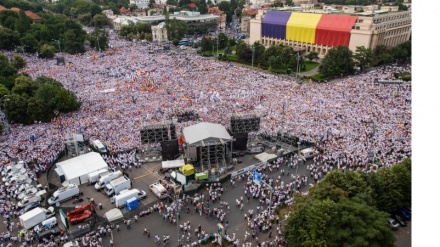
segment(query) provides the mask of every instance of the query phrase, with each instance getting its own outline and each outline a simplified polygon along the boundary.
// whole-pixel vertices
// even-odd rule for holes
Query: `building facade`
[[[374,49],[379,45],[383,45],[389,47],[394,47],[409,40],[411,35],[411,11],[395,11],[391,12],[384,10],[377,11],[373,9],[371,12],[364,12],[357,14],[323,14],[283,11],[260,11],[256,18],[250,20],[250,45],[257,41],[266,46],[277,44],[281,44],[293,47],[296,51],[307,52],[313,51],[318,53],[320,57],[324,57],[331,48],[339,46],[344,46],[355,52],[357,46],[363,46],[366,48]]]
[[[162,22],[155,26],[150,27],[152,28],[152,34],[153,42],[164,42],[168,41],[167,32],[166,28],[165,27],[165,22]]]

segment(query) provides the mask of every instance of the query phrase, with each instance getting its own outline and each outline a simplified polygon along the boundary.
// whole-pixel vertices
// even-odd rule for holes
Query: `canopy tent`
[[[278,156],[274,154],[270,154],[268,153],[264,152],[254,156],[257,159],[262,162],[267,161],[269,160],[277,157]]]
[[[108,169],[108,165],[104,160],[99,153],[92,152],[70,159],[57,163],[55,167],[62,169],[62,174],[64,174],[64,180],[71,184],[74,183],[79,185],[81,184],[88,183],[88,174],[95,171],[103,169]]]
[[[176,159],[178,160],[174,160],[162,161],[162,169],[167,169],[183,167],[185,164],[184,160],[182,159]]]
[[[109,223],[113,223],[117,222],[122,221],[124,217],[120,209],[116,208],[114,208],[105,213],[104,216],[107,220]]]

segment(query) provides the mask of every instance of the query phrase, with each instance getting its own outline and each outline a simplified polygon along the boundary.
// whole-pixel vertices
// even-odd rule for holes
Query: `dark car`
[[[64,231],[63,231],[57,226],[49,230],[39,233],[38,234],[38,238],[41,243],[43,240],[44,239],[48,239],[49,241],[52,234],[55,237],[64,234]]]
[[[391,216],[393,217],[392,218],[396,220],[399,224],[399,225],[404,226],[408,225],[407,224],[407,222],[400,216],[396,214]]]
[[[411,212],[410,212],[407,210],[403,208],[399,208],[397,211],[397,214],[404,218],[406,220],[410,220],[411,218]]]

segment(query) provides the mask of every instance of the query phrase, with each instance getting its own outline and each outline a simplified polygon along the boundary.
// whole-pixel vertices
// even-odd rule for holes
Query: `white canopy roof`
[[[162,167],[163,169],[167,169],[181,167],[185,165],[185,163],[183,159],[176,159],[178,160],[174,160],[162,161]]]
[[[203,122],[187,127],[182,130],[183,135],[187,144],[193,144],[199,142],[203,140],[207,140],[212,139],[212,140],[221,139],[227,141],[231,140],[231,137],[223,125],[204,122]]]
[[[277,157],[277,155],[273,154],[271,154],[264,152],[259,154],[258,154],[254,156],[254,157],[262,162],[272,159]]]
[[[116,208],[114,208],[105,213],[104,217],[110,222],[114,222],[123,219],[124,216],[123,215],[120,209]]]
[[[92,172],[102,169],[108,169],[108,165],[104,160],[99,153],[93,152],[88,153],[62,162],[57,163],[56,166],[62,169],[66,180],[70,183],[74,183],[82,184],[87,182],[86,175]],[[81,181],[78,183],[77,178],[81,178]]]

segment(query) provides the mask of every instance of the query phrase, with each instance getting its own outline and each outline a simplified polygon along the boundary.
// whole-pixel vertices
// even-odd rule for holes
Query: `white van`
[[[18,202],[17,206],[20,208],[22,208],[28,205],[29,204],[36,202],[41,202],[42,200],[40,195],[35,195],[31,196],[27,196],[23,198],[23,199]]]
[[[319,154],[319,151],[315,150],[317,149],[311,148],[308,148],[304,149],[300,151],[300,155],[305,159],[310,159],[314,157]]]
[[[49,218],[41,222],[41,223],[34,227],[34,230],[38,232],[43,231],[45,231],[51,229],[57,225],[57,220],[55,216],[50,218]]]
[[[103,154],[107,153],[107,148],[98,140],[94,140],[96,141],[92,141],[91,146],[93,150],[99,153]]]
[[[65,201],[78,195],[80,195],[80,191],[79,190],[78,185],[74,184],[69,184],[68,186],[59,188],[58,190],[53,193],[52,198],[51,196],[48,200],[48,204],[51,205],[56,204],[56,203]]]

